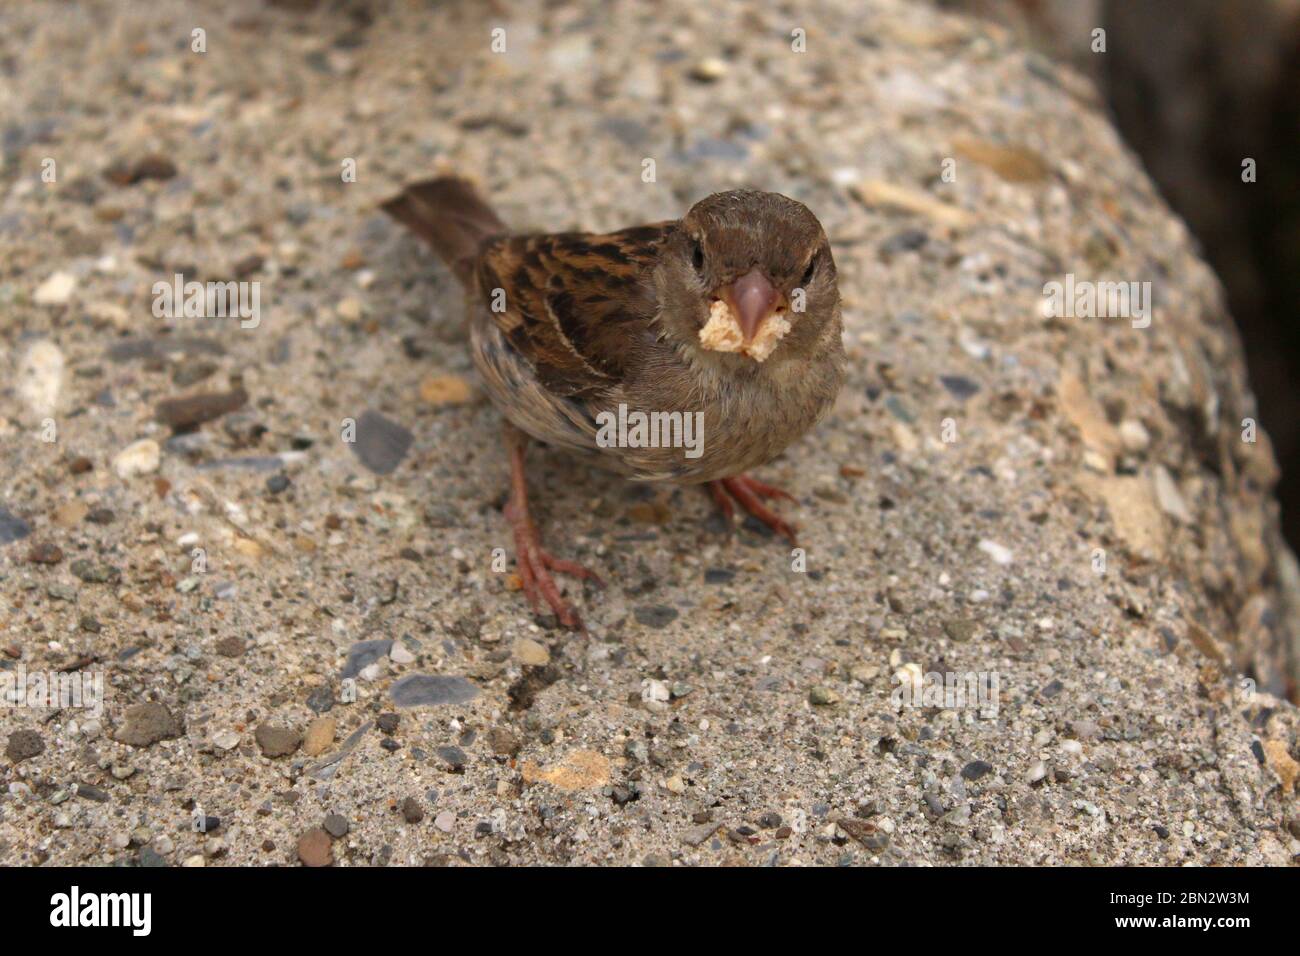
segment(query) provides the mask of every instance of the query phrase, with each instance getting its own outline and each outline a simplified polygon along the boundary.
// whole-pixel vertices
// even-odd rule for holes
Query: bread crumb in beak
[[[711,306],[707,323],[701,328],[699,336],[702,348],[715,351],[741,353],[760,363],[770,356],[783,336],[791,329],[790,323],[783,314],[777,313],[768,316],[760,325],[754,338],[747,346],[744,342],[743,334],[737,317],[729,305],[721,300],[714,300]]]

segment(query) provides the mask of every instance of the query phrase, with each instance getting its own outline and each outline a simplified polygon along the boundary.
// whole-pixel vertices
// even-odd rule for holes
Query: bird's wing
[[[650,336],[656,305],[650,274],[661,244],[675,224],[664,222],[604,234],[572,233],[507,237],[486,243],[477,261],[476,277],[488,314],[510,347],[533,369],[539,383],[557,397],[582,400],[616,388]]]

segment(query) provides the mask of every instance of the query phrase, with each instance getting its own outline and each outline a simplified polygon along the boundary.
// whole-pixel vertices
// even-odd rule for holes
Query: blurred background
[[[1176,212],[1184,219],[1223,282],[1242,338],[1262,422],[1272,440],[1283,475],[1277,490],[1285,533],[1293,548],[1300,547],[1300,403],[1294,399],[1295,384],[1300,378],[1300,0],[930,0],[935,6],[982,16],[1017,32],[1027,45],[1072,64],[1095,82],[1119,129]],[[1256,160],[1257,182],[1242,182],[1242,163],[1247,157]],[[1105,54],[1093,52],[1093,30],[1105,29]]]

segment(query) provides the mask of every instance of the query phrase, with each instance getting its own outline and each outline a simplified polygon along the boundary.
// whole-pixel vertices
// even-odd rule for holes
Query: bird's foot
[[[711,496],[729,522],[734,514],[733,498],[750,514],[769,528],[785,537],[793,544],[797,544],[795,535],[796,527],[785,520],[763,502],[764,498],[774,498],[796,501],[791,495],[780,488],[747,476],[741,475],[707,483]]]
[[[544,600],[563,627],[585,632],[585,626],[577,612],[564,600],[550,571],[554,571],[593,582],[603,588],[603,581],[596,573],[576,562],[555,557],[542,546],[540,535],[530,516],[523,472],[523,451],[521,442],[511,442],[512,490],[504,512],[513,534],[517,566],[522,589],[535,613],[540,613],[540,602]]]

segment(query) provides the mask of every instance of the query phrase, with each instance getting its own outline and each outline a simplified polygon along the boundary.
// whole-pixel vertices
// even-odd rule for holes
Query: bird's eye
[[[697,239],[693,241],[692,261],[694,269],[699,273],[703,273],[705,262],[704,252],[700,241]]]
[[[801,286],[806,287],[812,280],[814,276],[818,262],[818,256],[815,254],[810,260],[801,281]]]

